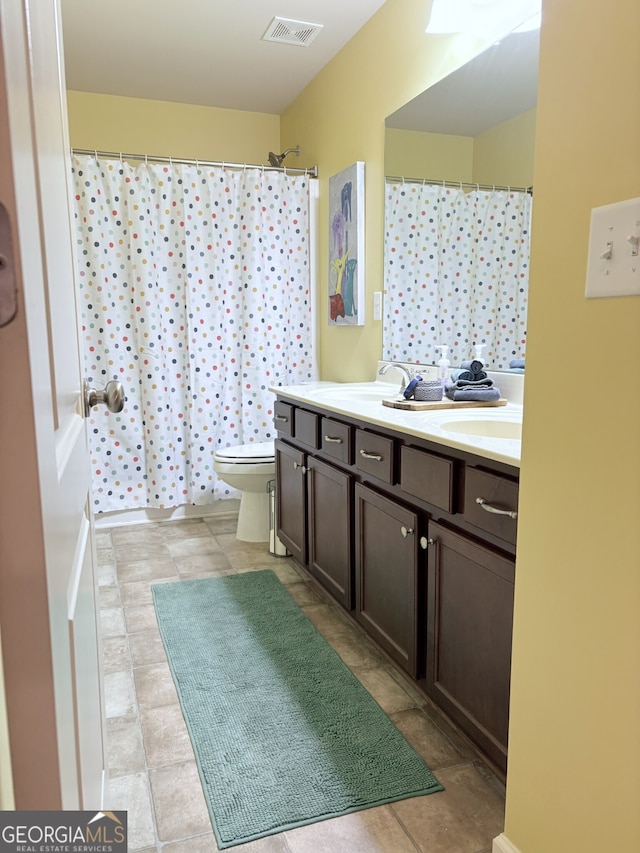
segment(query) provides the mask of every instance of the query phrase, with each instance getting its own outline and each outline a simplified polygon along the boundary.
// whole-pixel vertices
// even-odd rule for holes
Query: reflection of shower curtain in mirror
[[[439,357],[437,344],[447,344],[451,349],[450,357],[453,366],[473,355],[473,343],[485,343],[484,356],[489,369],[507,369],[510,360],[525,355],[531,200],[530,193],[510,190],[472,191],[430,184],[387,182],[385,188],[385,219],[384,270],[385,302],[383,358],[433,364]]]
[[[237,170],[175,164],[141,164],[134,167],[121,161],[74,155],[73,164],[82,332],[86,373],[95,388],[115,377],[124,384],[127,400],[119,416],[94,408],[90,423],[95,511],[208,503],[231,492],[213,473],[213,452],[220,447],[273,438],[273,395],[267,387],[312,379],[309,249],[309,178],[253,169]]]

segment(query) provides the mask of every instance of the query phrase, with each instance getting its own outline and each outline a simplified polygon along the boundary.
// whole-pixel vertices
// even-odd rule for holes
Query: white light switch
[[[373,294],[374,299],[373,316],[374,320],[382,320],[382,292],[378,291]]]
[[[586,284],[586,298],[636,295],[640,295],[640,257],[637,252],[640,241],[640,198],[636,198],[592,209]]]

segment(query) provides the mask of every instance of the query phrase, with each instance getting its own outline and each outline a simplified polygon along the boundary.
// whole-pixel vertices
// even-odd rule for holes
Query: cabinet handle
[[[280,414],[276,414],[275,416],[275,420],[280,422],[284,422],[287,423],[289,418]]]
[[[476,503],[481,506],[481,508],[487,512],[499,515],[507,516],[513,519],[517,519],[518,514],[517,511],[513,511],[501,509],[494,506],[486,502],[484,498],[480,497],[476,497]]]
[[[301,474],[305,474],[307,470],[305,466],[300,464],[300,463],[295,462],[294,461],[293,466],[296,471],[299,467],[301,470]]]
[[[426,550],[428,546],[432,546],[435,545],[435,540],[424,536],[420,538],[420,545],[423,550]]]
[[[324,439],[327,443],[332,443],[341,444],[343,443],[343,439],[339,437],[333,437],[325,434]]]
[[[414,531],[414,529],[412,528],[408,528],[404,526],[401,526],[400,531],[403,538],[407,538],[408,535],[413,535]]]
[[[363,458],[371,460],[379,461],[383,461],[383,457],[379,454],[371,453],[361,448],[360,454]]]

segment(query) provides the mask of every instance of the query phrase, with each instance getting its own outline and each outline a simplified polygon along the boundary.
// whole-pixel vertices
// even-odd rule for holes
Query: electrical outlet
[[[374,320],[382,320],[382,292],[378,291],[373,294],[374,299],[373,316]]]
[[[586,285],[586,298],[636,295],[640,294],[640,198],[636,198],[592,209]]]

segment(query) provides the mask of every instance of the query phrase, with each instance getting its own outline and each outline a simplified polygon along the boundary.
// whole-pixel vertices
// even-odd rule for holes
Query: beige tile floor
[[[504,787],[419,693],[393,668],[343,612],[309,582],[290,559],[270,556],[266,544],[241,543],[234,537],[235,520],[200,519],[114,528],[97,532],[109,766],[111,809],[128,811],[130,852],[199,853],[217,850],[192,750],[156,624],[150,584],[272,568],[291,595],[431,767],[446,791],[387,805],[306,826],[233,848],[240,853],[353,853],[489,853],[493,838],[503,830]]]

